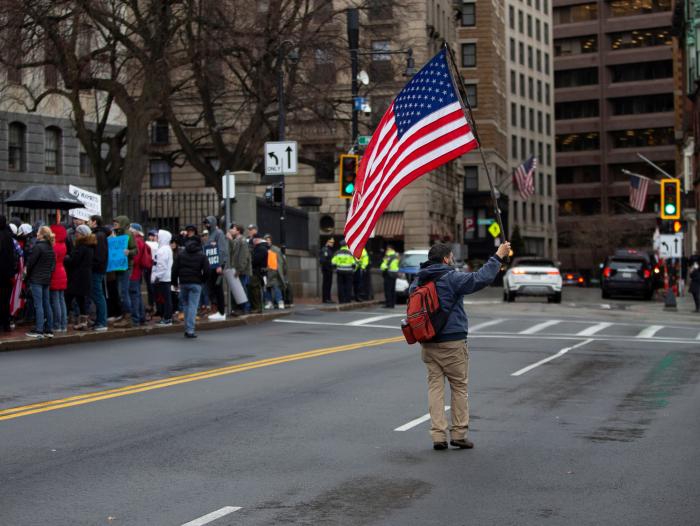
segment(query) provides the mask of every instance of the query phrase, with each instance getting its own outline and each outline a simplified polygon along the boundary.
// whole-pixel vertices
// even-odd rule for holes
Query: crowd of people
[[[234,316],[276,308],[283,309],[291,302],[291,292],[287,279],[286,258],[269,234],[261,237],[256,225],[242,226],[233,222],[225,231],[214,216],[205,217],[200,228],[192,223],[176,234],[164,229],[144,230],[140,224],[131,222],[127,216],[116,216],[110,226],[97,214],[85,221],[74,217],[68,224],[23,223],[19,218],[0,217],[0,329],[6,332],[13,331],[18,323],[34,323],[27,335],[36,338],[51,338],[68,330],[102,332],[114,328],[138,327],[158,318],[157,325],[170,326],[175,321],[184,321],[184,336],[196,338],[195,326],[197,318],[218,321]]]

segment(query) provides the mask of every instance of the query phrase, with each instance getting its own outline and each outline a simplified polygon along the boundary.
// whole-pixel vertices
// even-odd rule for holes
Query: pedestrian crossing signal
[[[663,179],[661,182],[661,204],[660,217],[663,219],[667,219],[672,220],[680,218],[680,181],[677,179]]]
[[[340,180],[339,197],[345,199],[351,199],[355,189],[355,184],[359,162],[359,156],[354,154],[344,154],[340,156]]]

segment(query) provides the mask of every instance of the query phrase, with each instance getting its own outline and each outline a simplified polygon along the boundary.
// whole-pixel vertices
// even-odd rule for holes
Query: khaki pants
[[[448,424],[445,415],[444,393],[446,376],[450,384],[452,425],[450,429],[450,439],[462,439],[466,437],[469,421],[469,412],[467,387],[468,379],[468,348],[465,340],[436,343],[422,343],[422,359],[427,368],[429,404],[429,410],[431,418],[431,435],[434,442],[443,442],[447,440]]]

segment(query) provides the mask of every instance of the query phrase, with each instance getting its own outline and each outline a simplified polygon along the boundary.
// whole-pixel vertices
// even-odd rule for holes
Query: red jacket
[[[144,262],[148,259],[150,259],[150,247],[147,246],[142,236],[138,235],[134,235],[137,246],[137,253],[133,259],[133,268],[129,279],[133,281],[138,281],[141,279],[144,268]]]
[[[50,290],[55,291],[67,290],[67,274],[64,265],[64,261],[67,251],[66,241],[67,235],[65,227],[61,225],[53,225],[49,227],[55,236],[55,242],[53,248],[55,254],[56,260],[55,268],[51,276]]]

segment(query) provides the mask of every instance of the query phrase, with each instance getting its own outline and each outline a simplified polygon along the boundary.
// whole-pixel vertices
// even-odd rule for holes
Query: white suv
[[[504,301],[511,302],[515,301],[516,296],[546,296],[549,303],[561,303],[562,279],[559,270],[553,261],[544,258],[532,257],[515,258],[504,278]]]

